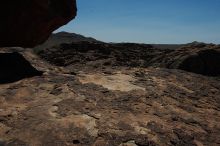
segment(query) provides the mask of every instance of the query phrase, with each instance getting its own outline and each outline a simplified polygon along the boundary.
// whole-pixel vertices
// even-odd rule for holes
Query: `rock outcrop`
[[[16,0],[10,1],[6,0],[1,2],[0,9],[0,17],[1,21],[0,26],[0,46],[3,47],[13,46],[28,47],[32,47],[41,43],[47,40],[51,33],[58,28],[73,19],[76,15],[77,8],[76,7],[76,0],[20,0]]]
[[[174,50],[170,49],[158,49],[151,45],[143,44],[135,44],[127,43],[115,44],[111,44],[99,42],[77,42],[70,44],[63,44],[47,48],[37,52],[44,59],[55,65],[62,66],[75,66],[72,68],[76,68],[80,67],[81,69],[90,68],[104,68],[108,66],[114,67],[159,67],[171,69],[179,69],[199,74],[210,76],[220,76],[220,46],[211,44],[206,44],[202,43],[196,44],[190,44]]]
[[[205,75],[210,76],[219,76],[220,74],[220,46],[209,44],[204,44],[204,46],[199,46],[189,45],[176,50],[176,51],[167,54],[162,58],[158,59],[157,61],[159,64],[162,60],[164,63],[160,65],[163,66],[163,65],[168,68],[181,69],[187,71]]]
[[[43,71],[43,75],[21,80],[10,84],[0,84],[0,144],[6,146],[204,146],[216,146],[220,145],[220,81],[219,77],[211,77],[190,73],[185,71],[162,68],[147,68],[127,66],[123,66],[113,67],[109,65],[105,66],[97,66],[93,66],[92,62],[83,64],[82,61],[79,67],[75,66],[60,67],[54,66],[42,60],[35,55],[28,49],[24,49],[24,52],[20,52],[34,67]],[[100,52],[94,49],[88,50],[84,50],[78,52],[78,56],[82,56],[83,52],[93,53],[94,57],[100,58]],[[108,50],[103,51],[109,54]],[[101,63],[101,58],[97,60]]]

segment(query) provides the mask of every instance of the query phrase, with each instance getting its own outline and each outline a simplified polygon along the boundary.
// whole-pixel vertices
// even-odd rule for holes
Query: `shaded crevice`
[[[32,66],[21,54],[15,52],[13,53],[0,53],[0,84],[10,83],[18,81],[25,78],[28,78],[36,76],[41,76],[43,72],[39,71]]]

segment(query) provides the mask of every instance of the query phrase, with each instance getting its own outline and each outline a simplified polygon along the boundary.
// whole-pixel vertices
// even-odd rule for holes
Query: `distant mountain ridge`
[[[71,33],[63,31],[61,32],[60,32],[52,34],[46,42],[34,48],[38,49],[42,49],[51,47],[59,45],[64,43],[69,44],[79,42],[86,41],[84,42],[99,43],[104,43],[104,42],[91,37],[87,37],[83,35],[74,33]],[[181,47],[185,45],[182,44],[149,44],[156,48],[161,49],[176,49]],[[136,43],[128,43],[131,44],[138,44]],[[125,44],[124,42],[123,44]]]
[[[60,38],[58,39],[62,38],[63,41],[77,42],[80,41],[97,42],[102,42],[91,37],[86,37],[80,34],[66,32],[62,31],[64,32],[59,32],[52,35],[51,36],[49,39],[49,40],[52,39]]]
[[[61,32],[60,32],[52,34],[46,42],[34,48],[40,49],[47,48],[58,45],[65,43],[68,44],[78,42],[84,41],[89,42],[102,42],[91,37],[86,37],[82,35],[74,33],[64,32],[65,31]]]
[[[57,46],[61,44],[68,44],[80,42],[98,43],[106,43],[104,42],[91,37],[87,37],[83,35],[79,34],[62,31],[63,32],[53,33],[46,42],[34,48],[37,50],[40,49],[44,49],[49,48],[55,46]],[[195,42],[193,42],[186,44],[146,44],[155,47],[153,48],[162,49],[168,49],[175,50],[182,47],[190,45],[190,46],[194,46],[201,47],[206,45],[206,43],[194,41]],[[118,43],[113,43],[113,42],[109,44],[128,44],[133,45],[131,44],[137,45],[140,43],[132,43],[128,42]],[[143,45],[145,44],[141,44],[139,45]]]

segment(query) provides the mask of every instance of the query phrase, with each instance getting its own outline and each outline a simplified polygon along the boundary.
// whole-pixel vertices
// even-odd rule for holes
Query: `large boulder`
[[[159,57],[154,57],[157,58],[154,62],[160,63],[159,67],[164,67],[172,69],[181,69],[186,71],[204,75],[209,76],[220,76],[220,47],[219,45],[209,44],[199,43],[197,44],[190,44],[178,49],[174,51],[163,55]]]
[[[11,1],[5,0],[0,3],[0,17],[1,21],[0,26],[0,47],[9,47],[13,46],[28,47],[32,47],[42,43],[47,40],[50,35],[53,31],[57,29],[61,26],[66,24],[76,16],[77,9],[76,6],[76,0],[15,0]]]

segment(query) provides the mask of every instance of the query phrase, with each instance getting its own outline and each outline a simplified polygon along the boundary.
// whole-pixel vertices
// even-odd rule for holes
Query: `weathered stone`
[[[216,78],[189,73],[184,71],[158,68],[149,68],[118,66],[116,69],[109,65],[104,68],[90,68],[89,64],[82,64],[77,69],[74,65],[75,75],[68,74],[72,68],[71,66],[63,67],[59,68],[46,62],[29,51],[29,49],[24,49],[21,53],[35,68],[39,68],[45,72],[42,76],[29,78],[8,84],[0,84],[0,136],[5,144],[15,145],[28,145],[67,146],[73,145],[86,146],[147,146],[162,146],[166,145],[173,146],[220,145],[220,104],[219,100],[220,94],[220,79]],[[147,90],[141,90],[138,88],[131,88],[128,90],[119,90],[124,84],[116,84],[116,82],[122,82],[128,79],[130,85],[134,85]],[[94,75],[97,80],[90,80],[86,77]],[[107,82],[98,82],[104,78],[108,78]]]
[[[76,0],[19,0],[8,1],[6,0],[1,2],[0,7],[0,17],[1,21],[0,26],[0,47],[15,46],[28,47],[32,47],[41,43],[47,40],[51,33],[58,28],[73,19],[76,15],[77,8],[76,7]]]
[[[191,72],[208,76],[220,76],[220,46],[211,44],[193,45],[187,45],[181,48],[175,50],[161,49],[155,48],[151,45],[141,44],[133,44],[127,43],[111,44],[100,42],[86,42],[74,42],[70,44],[62,44],[54,46],[38,52],[39,55],[51,63],[60,66],[66,66],[71,65],[77,67],[79,67],[87,62],[89,64],[88,68],[95,68],[104,67],[106,68],[110,66],[117,67],[159,67],[173,69],[179,69]],[[62,36],[59,38],[62,39]],[[40,46],[44,48],[46,47]]]

